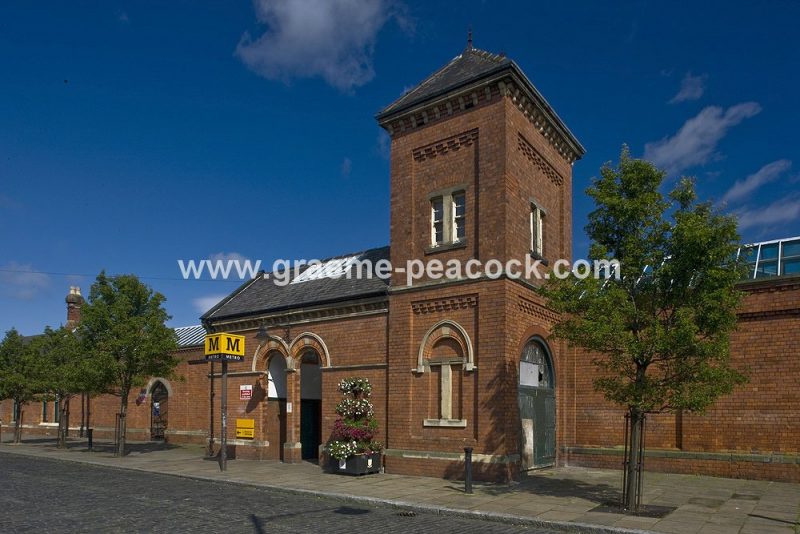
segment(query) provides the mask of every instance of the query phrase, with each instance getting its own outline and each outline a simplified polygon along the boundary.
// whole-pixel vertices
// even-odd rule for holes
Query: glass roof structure
[[[768,241],[746,245],[740,248],[737,254],[737,258],[743,258],[748,266],[748,272],[747,279],[757,279],[769,277],[782,276],[800,275],[800,236],[790,238]]]

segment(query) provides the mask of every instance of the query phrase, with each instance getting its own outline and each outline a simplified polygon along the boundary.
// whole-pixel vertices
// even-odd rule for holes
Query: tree
[[[742,295],[735,287],[743,272],[735,258],[739,240],[735,218],[718,213],[710,203],[697,203],[693,180],[682,178],[666,198],[660,191],[666,174],[647,161],[632,159],[624,146],[616,169],[606,164],[586,192],[597,204],[585,229],[591,241],[589,260],[617,259],[619,276],[606,280],[590,277],[580,280],[575,276],[549,282],[543,292],[554,309],[562,314],[553,335],[591,352],[599,376],[594,381],[594,388],[603,393],[606,399],[626,407],[630,421],[629,446],[624,506],[631,510],[637,505],[639,444],[645,414],[684,411],[702,413],[720,396],[728,393],[747,379],[729,364],[729,338],[736,324],[736,310]]]
[[[126,419],[129,396],[132,388],[142,386],[147,378],[153,376],[171,377],[179,360],[172,353],[177,347],[176,334],[164,324],[171,318],[163,307],[165,296],[153,291],[133,275],[108,276],[101,271],[92,287],[87,304],[82,307],[82,317],[78,329],[85,350],[91,357],[106,391],[120,396],[120,438],[117,455],[125,456]]]
[[[0,399],[12,399],[14,403],[14,412],[13,416],[15,423],[14,443],[21,443],[22,408],[24,404],[34,399],[41,390],[41,367],[38,357],[35,340],[24,338],[13,328],[7,332],[0,344]]]
[[[68,430],[70,400],[76,395],[83,393],[94,393],[102,384],[103,376],[101,371],[83,348],[75,330],[63,327],[54,330],[47,326],[43,335],[38,338],[36,348],[40,355],[41,369],[41,386],[45,395],[59,400],[58,448],[65,447]]]

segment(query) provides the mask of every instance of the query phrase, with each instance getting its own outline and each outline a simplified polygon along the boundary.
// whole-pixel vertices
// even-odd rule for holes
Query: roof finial
[[[466,50],[472,50],[473,48],[472,28],[470,24],[468,31],[468,37]]]

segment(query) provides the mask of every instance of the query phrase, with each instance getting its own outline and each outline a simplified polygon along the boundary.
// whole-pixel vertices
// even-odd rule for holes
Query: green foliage
[[[20,404],[33,400],[38,393],[42,391],[42,372],[41,363],[38,358],[35,340],[26,339],[12,328],[0,342],[0,399],[13,399]]]
[[[171,377],[179,360],[172,353],[177,347],[176,334],[164,324],[170,317],[162,306],[166,298],[159,293],[155,293],[131,274],[109,277],[103,272],[97,278],[91,289],[87,303],[82,307],[82,317],[78,329],[84,351],[89,354],[96,369],[95,384],[102,384],[105,391],[127,397],[132,387],[142,386],[150,376]]]
[[[36,338],[35,343],[41,365],[42,375],[41,375],[43,391],[64,398],[69,395],[81,393],[96,393],[101,385],[102,376],[88,354],[84,350],[76,331],[65,327],[54,329],[47,327],[43,335]]]
[[[593,364],[601,371],[593,385],[609,400],[642,413],[681,410],[703,412],[718,398],[746,380],[744,376],[729,365],[730,334],[736,325],[736,310],[742,295],[735,287],[743,268],[734,260],[739,241],[735,218],[718,213],[710,203],[697,203],[693,181],[683,177],[666,198],[660,191],[666,174],[644,160],[632,159],[624,146],[617,167],[605,165],[587,192],[596,205],[586,229],[591,241],[589,260],[614,259],[620,261],[620,280],[575,279],[551,280],[543,290],[552,307],[563,315],[553,334],[594,354]]]

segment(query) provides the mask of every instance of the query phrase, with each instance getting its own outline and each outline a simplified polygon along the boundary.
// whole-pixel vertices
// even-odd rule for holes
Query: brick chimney
[[[67,306],[67,320],[66,327],[75,327],[80,320],[81,315],[80,311],[84,300],[81,294],[80,287],[76,286],[71,286],[68,294],[65,299]]]

